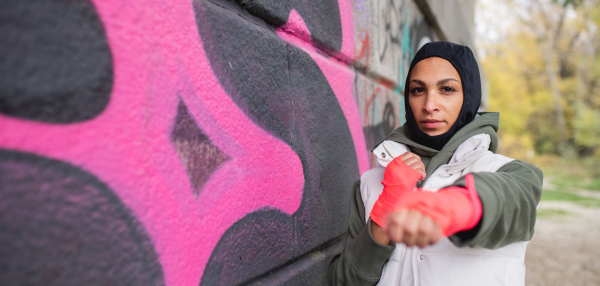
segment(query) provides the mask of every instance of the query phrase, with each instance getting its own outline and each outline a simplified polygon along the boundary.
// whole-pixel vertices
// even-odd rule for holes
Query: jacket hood
[[[479,134],[486,134],[490,135],[491,142],[489,148],[495,154],[498,149],[498,139],[497,132],[499,128],[499,112],[482,112],[476,114],[476,118],[456,132],[440,150],[437,150],[417,142],[413,133],[409,131],[406,124],[394,130],[385,140],[389,140],[407,145],[411,151],[421,156],[432,157],[431,162],[426,169],[428,175],[439,166],[447,163],[453,155],[456,150],[464,141],[473,136]],[[373,149],[376,147],[381,143],[377,143]]]
[[[406,119],[407,127],[413,135],[414,141],[433,149],[439,150],[462,128],[469,123],[475,118],[481,102],[481,83],[478,65],[474,56],[470,48],[449,42],[430,42],[421,47],[413,59],[407,74],[404,93],[405,101]],[[409,84],[411,72],[416,64],[421,61],[431,57],[437,57],[445,59],[451,63],[457,71],[461,78],[464,98],[462,107],[456,122],[446,133],[434,136],[431,136],[420,130],[414,119],[409,103]]]

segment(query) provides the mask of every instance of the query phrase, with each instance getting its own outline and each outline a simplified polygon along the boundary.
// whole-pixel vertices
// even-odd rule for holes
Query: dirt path
[[[525,261],[527,269],[526,276],[526,286],[563,286],[574,285],[579,286],[600,285],[600,209],[594,208],[585,208],[569,202],[550,202],[542,201],[537,211],[541,214],[537,221],[534,237],[527,247],[527,252]]]

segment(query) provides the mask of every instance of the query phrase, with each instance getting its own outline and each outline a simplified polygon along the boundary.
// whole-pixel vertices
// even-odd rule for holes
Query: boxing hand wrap
[[[421,174],[405,163],[399,155],[391,162],[387,165],[382,183],[384,187],[370,214],[372,221],[382,227],[386,226],[388,217],[395,209],[400,196],[404,193],[413,191],[418,181],[424,177]]]
[[[466,184],[466,188],[456,186],[440,189],[437,193],[422,191],[404,194],[399,200],[395,210],[406,209],[413,209],[418,211],[435,221],[440,227],[444,236],[449,236],[461,231],[469,230],[476,226],[482,215],[482,205],[475,188],[474,180],[472,175],[468,174],[465,178]]]

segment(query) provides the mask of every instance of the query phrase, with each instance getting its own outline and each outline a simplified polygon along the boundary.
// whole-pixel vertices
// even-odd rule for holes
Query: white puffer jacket
[[[493,250],[480,247],[457,247],[446,237],[436,244],[425,248],[407,247],[403,244],[398,244],[384,267],[382,275],[378,285],[412,285],[419,286],[442,285],[480,285],[491,286],[498,285],[515,286],[524,285],[525,270],[524,259],[527,242],[521,242],[513,243],[501,248]],[[495,172],[504,165],[513,160],[504,156],[495,154],[488,150],[490,143],[490,136],[486,134],[480,134],[471,137],[462,143],[456,150],[449,163],[439,167],[426,181],[422,188],[434,191],[452,184],[457,180],[468,173],[483,172]],[[373,151],[382,166],[376,167],[362,174],[360,188],[367,221],[370,213],[383,188],[382,183],[385,167],[394,158],[409,150],[405,145],[391,141],[385,141]]]

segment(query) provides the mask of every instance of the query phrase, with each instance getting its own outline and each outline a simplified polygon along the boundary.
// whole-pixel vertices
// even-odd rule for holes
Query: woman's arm
[[[485,172],[473,173],[476,189],[482,204],[483,212],[481,219],[476,227],[469,231],[461,232],[449,237],[456,246],[481,246],[491,249],[499,248],[514,242],[530,240],[533,236],[537,207],[539,203],[542,191],[542,171],[534,165],[518,160],[513,160],[492,173]],[[455,182],[454,186],[465,186],[465,179],[461,178]]]
[[[365,222],[365,210],[361,196],[360,189],[360,181],[357,181],[354,185],[350,202],[349,219],[348,231],[344,243],[344,247],[341,253],[334,256],[331,261],[328,273],[328,280],[330,285],[375,285],[379,280],[381,276],[384,264],[390,256],[394,249],[393,246],[377,244],[370,232],[371,225],[371,221]]]

